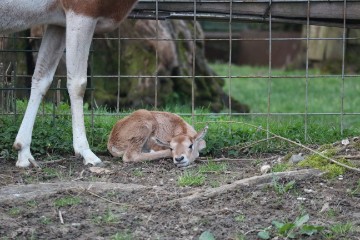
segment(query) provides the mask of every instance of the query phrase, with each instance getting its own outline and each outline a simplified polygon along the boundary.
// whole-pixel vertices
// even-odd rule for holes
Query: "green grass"
[[[220,186],[220,183],[216,180],[214,180],[211,176],[214,174],[223,174],[227,169],[227,164],[225,163],[219,163],[212,161],[210,161],[203,165],[200,165],[197,167],[191,170],[186,170],[178,177],[177,182],[178,185],[183,187],[186,186],[201,186],[205,184],[210,186],[214,188]]]
[[[204,184],[205,182],[205,176],[202,174],[197,172],[189,171],[185,171],[183,174],[178,177],[178,182],[177,180],[178,185],[183,187],[186,186],[200,186]]]
[[[52,221],[49,217],[43,216],[41,217],[40,218],[40,223],[44,225],[48,225],[52,223]]]
[[[278,163],[274,165],[271,169],[272,172],[282,172],[287,171],[290,167],[291,166],[287,163]]]
[[[354,227],[353,223],[349,222],[345,223],[338,223],[331,226],[330,229],[334,234],[338,236],[342,236],[346,235],[351,232],[354,228]]]
[[[131,233],[125,232],[118,232],[110,238],[112,239],[110,240],[130,240],[134,239]]]
[[[26,202],[27,207],[32,208],[33,208],[37,207],[38,203],[36,200],[30,200]]]
[[[225,163],[219,163],[211,161],[210,161],[205,164],[200,166],[199,167],[199,173],[222,173],[226,171],[227,169],[227,164]]]
[[[252,113],[268,113],[268,89],[271,87],[270,113],[305,113],[306,79],[306,74],[304,70],[272,70],[272,76],[280,76],[280,78],[275,78],[271,79],[271,86],[268,78],[257,78],[257,76],[268,76],[268,67],[253,67],[232,65],[231,72],[232,76],[252,76],[255,78],[235,78],[231,80],[231,93],[233,97],[241,102],[249,105]],[[307,113],[341,113],[342,78],[338,77],[320,77],[308,79],[308,100]],[[327,136],[331,135],[331,129],[339,131],[341,117],[332,115],[313,115],[308,118],[309,131],[310,137],[318,138],[318,132],[325,130]],[[360,98],[357,96],[360,89],[360,82],[358,78],[346,78],[344,86],[344,113],[353,113],[360,112]],[[360,127],[360,123],[357,116],[351,115],[343,116],[344,129],[349,131],[345,135],[352,132],[358,134]],[[279,118],[296,125],[300,132],[304,127],[304,118],[300,116],[284,116]],[[228,75],[228,64],[212,64],[211,66],[217,74],[224,76]],[[309,75],[321,76],[321,73],[317,70],[311,69]],[[224,90],[228,93],[230,86],[230,80],[226,79]],[[276,121],[276,117],[272,118],[275,122],[271,122],[270,129],[273,128]],[[326,131],[321,125],[327,126],[329,130]],[[292,76],[303,76],[300,78],[289,78]]]
[[[11,216],[15,217],[20,215],[22,211],[20,208],[16,207],[12,207],[8,212],[10,216]]]
[[[71,206],[77,205],[81,203],[81,199],[79,197],[67,196],[65,197],[63,197],[55,200],[54,204],[56,207],[60,207]]]
[[[94,217],[94,222],[98,224],[114,224],[119,222],[119,220],[117,216],[109,209],[102,215]]]
[[[307,156],[304,161],[299,162],[298,166],[305,167],[309,167],[319,169],[327,173],[324,175],[330,178],[334,178],[345,173],[346,169],[346,168],[330,162],[326,159],[316,154],[312,154],[312,155]],[[323,150],[323,154],[328,157],[332,157],[335,155],[336,151],[335,149],[328,149],[324,151]],[[351,163],[343,158],[339,158],[341,159],[337,159],[337,161],[344,164],[349,166],[353,166]]]
[[[244,222],[245,222],[246,218],[246,216],[242,214],[239,215],[238,214],[235,218],[235,221],[239,223]]]
[[[143,177],[144,176],[144,172],[140,169],[134,169],[132,172],[133,176],[139,177]]]
[[[294,113],[301,112],[305,112],[306,78],[306,74],[305,70],[287,70],[273,69],[271,75],[280,78],[271,78],[271,112],[289,112]],[[231,80],[232,97],[242,102],[250,105],[252,113],[267,112],[267,108],[269,80],[269,72],[268,67],[260,67],[240,66],[232,65],[230,73],[234,76],[250,76],[253,78],[235,78]],[[308,79],[308,112],[339,112],[341,108],[341,101],[342,81],[341,77],[318,77]],[[360,90],[360,82],[358,78],[347,78],[344,87],[344,108],[345,112],[350,112],[359,111],[360,101],[357,94]],[[227,64],[212,64],[211,66],[218,75],[227,76],[229,72]],[[318,69],[309,69],[309,75],[322,76]],[[228,92],[230,84],[229,79],[227,79],[224,89]],[[298,75],[301,78],[291,78]],[[265,78],[261,78],[257,76],[265,76]]]
[[[356,186],[352,189],[347,189],[347,193],[351,196],[355,196],[360,195],[360,178],[357,182]]]
[[[266,115],[240,116],[230,118],[237,123],[228,124],[229,116],[211,114],[207,108],[195,108],[195,114],[207,114],[192,118],[189,114],[191,109],[187,106],[179,106],[175,105],[161,110],[188,114],[184,119],[195,126],[197,130],[202,129],[207,121],[210,128],[206,137],[207,147],[203,151],[204,155],[237,157],[239,153],[238,149],[250,143],[266,138],[267,134],[261,130],[269,126],[270,131],[287,138],[306,144],[322,144],[331,143],[347,137],[360,135],[360,123],[357,116],[347,115],[343,117],[344,129],[343,136],[340,131],[340,116],[326,115],[313,115],[307,117],[307,136],[305,136],[304,115],[293,115],[271,116],[267,119]],[[40,111],[34,127],[31,148],[32,153],[35,158],[49,159],[73,153],[70,108],[67,103],[61,103],[55,110],[56,117],[52,116],[54,109],[53,104],[42,104]],[[270,111],[276,113],[305,113],[305,78],[296,79],[287,77],[296,75],[305,76],[305,71],[295,71],[273,70],[272,74],[283,78],[272,79],[271,86],[271,106]],[[311,78],[308,90],[309,101],[308,112],[339,112],[341,108],[340,96],[342,82],[340,78]],[[232,96],[238,100],[249,105],[252,113],[267,113],[267,105],[268,79],[254,78],[240,78],[232,80]],[[88,140],[93,151],[97,154],[107,154],[106,143],[113,124],[123,116],[105,115],[109,113],[105,106],[94,110],[95,118],[90,117],[91,112],[86,104],[84,110],[86,114],[85,119]],[[16,159],[17,155],[12,146],[28,102],[17,100],[17,116],[0,115],[0,157],[7,159]],[[345,113],[360,112],[360,99],[358,93],[360,89],[360,80],[353,78],[346,78],[345,87],[344,109]],[[260,144],[256,144],[249,149],[249,153],[282,151],[293,146],[283,141],[273,140]],[[263,67],[240,67],[232,65],[232,75],[246,76],[244,75],[256,76],[268,74],[268,69]],[[212,64],[212,68],[220,75],[228,75],[227,64]],[[225,91],[229,90],[229,80],[226,78]],[[311,70],[310,75],[319,75],[317,71]],[[120,114],[129,114],[133,110],[127,110]],[[47,175],[54,175],[50,171]]]

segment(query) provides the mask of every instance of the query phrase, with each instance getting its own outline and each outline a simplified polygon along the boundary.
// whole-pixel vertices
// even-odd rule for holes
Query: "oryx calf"
[[[139,110],[126,117],[118,121],[114,126],[110,134],[107,146],[112,155],[118,157],[122,156],[124,162],[136,162],[148,160],[152,160],[169,157],[172,157],[174,164],[181,167],[186,166],[193,162],[199,155],[199,151],[206,147],[206,143],[203,139],[207,132],[207,125],[204,129],[197,133],[194,128],[177,115],[172,113],[167,112]]]

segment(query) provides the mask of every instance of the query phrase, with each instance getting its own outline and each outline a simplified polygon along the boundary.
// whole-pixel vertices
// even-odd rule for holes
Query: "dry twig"
[[[56,163],[63,162],[68,160],[68,158],[64,158],[55,160],[47,161],[39,161],[38,164],[41,165]]]
[[[199,160],[196,161],[205,162],[213,162],[230,161],[263,161],[268,161],[273,160],[279,157],[277,156],[271,156],[273,157],[263,158],[234,158],[236,159],[228,158],[221,158],[209,159],[206,157],[202,157],[197,159]]]
[[[360,155],[339,155],[341,156],[337,156],[335,157],[339,159],[343,158],[353,160],[360,160]]]
[[[126,206],[124,205],[128,206],[128,204],[121,203],[112,201],[99,195],[95,193],[90,191],[91,185],[88,185],[90,186],[86,189],[84,188],[80,188],[84,191],[83,192],[89,193],[89,194],[99,198],[109,203],[116,204],[114,205]]]
[[[63,215],[62,217],[62,213],[59,209],[58,216],[59,214],[60,223],[63,224],[64,224]]]

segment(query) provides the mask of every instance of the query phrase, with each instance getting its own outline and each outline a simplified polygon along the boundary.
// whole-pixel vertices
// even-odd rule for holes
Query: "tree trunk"
[[[157,75],[157,107],[165,107],[169,105],[185,105],[190,106],[192,97],[192,75],[199,76],[194,79],[194,93],[195,107],[209,107],[211,111],[218,112],[227,107],[229,102],[229,96],[223,91],[224,79],[213,77],[216,75],[208,65],[204,52],[204,37],[201,27],[197,22],[195,29],[192,21],[177,20],[159,21],[157,26],[156,20],[127,20],[121,25],[120,32],[123,40],[117,41],[118,32],[113,32],[99,37],[109,37],[109,39],[93,40],[93,50],[90,56],[89,67],[89,75],[95,75],[118,76],[119,72],[123,76],[133,76],[131,77],[121,77],[120,88],[118,86],[118,78],[97,77],[93,79],[95,101],[98,106],[105,105],[109,108],[115,109],[117,105],[118,88],[120,90],[120,96],[119,107],[125,108],[155,107],[155,88]],[[249,112],[249,107],[232,98],[232,110],[238,112]],[[57,74],[66,75],[65,61],[60,61]],[[42,31],[35,28],[31,30],[32,36],[41,36]],[[195,48],[195,73],[193,73],[193,52]],[[39,42],[33,41],[32,45],[36,50],[39,46]],[[194,31],[196,31],[196,42],[192,41]],[[86,96],[88,102],[90,95],[88,90]],[[119,52],[120,48],[120,63],[118,58]],[[66,86],[62,80],[62,87]],[[37,54],[33,54],[35,59]]]
[[[202,39],[196,41],[194,46],[193,36],[194,28],[192,21],[177,20],[165,21],[160,21],[157,29],[155,20],[128,20],[121,25],[121,36],[125,38],[133,38],[142,40],[121,40],[120,74],[128,76],[149,76],[143,77],[122,78],[120,88],[120,106],[135,108],[155,105],[155,84],[156,80],[154,76],[158,75],[157,92],[157,107],[166,107],[167,104],[190,105],[192,97],[192,77],[184,76],[201,76],[194,79],[194,94],[196,107],[208,107],[213,111],[218,112],[228,106],[228,96],[223,90],[224,80],[213,76],[217,75],[209,67],[204,52],[204,37],[200,25],[196,23],[196,39]],[[118,58],[117,43],[108,41],[104,44],[105,40],[95,42],[95,49],[102,49],[94,57],[94,74],[102,74],[105,69],[107,74],[117,74],[118,68]],[[96,79],[94,83],[96,88],[95,98],[98,103],[112,107],[116,106],[117,88],[117,78],[110,84],[108,80]],[[237,112],[249,112],[249,107],[232,99],[232,109]],[[193,52],[195,48],[195,73],[193,73]],[[118,36],[115,32],[109,36]],[[167,39],[156,41],[156,34],[158,39]]]

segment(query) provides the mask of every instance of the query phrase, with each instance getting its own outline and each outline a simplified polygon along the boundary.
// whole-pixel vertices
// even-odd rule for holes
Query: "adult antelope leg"
[[[30,161],[36,163],[30,151],[30,147],[33,127],[38,109],[43,97],[46,93],[53,79],[53,77],[59,61],[65,49],[65,28],[49,25],[43,37],[41,46],[39,52],[34,73],[32,80],[31,92],[27,108],[19,130],[13,146],[18,152],[18,159],[15,166],[22,167],[27,167],[30,165]]]
[[[85,131],[83,108],[83,99],[85,91],[87,79],[86,71],[87,69],[87,62],[91,43],[97,21],[93,18],[75,14],[75,13],[71,11],[66,13],[66,46],[67,78],[67,86],[70,98],[71,104],[73,139],[73,146],[76,155],[84,157],[84,165],[89,164],[96,165],[101,163],[101,160],[90,150]]]

